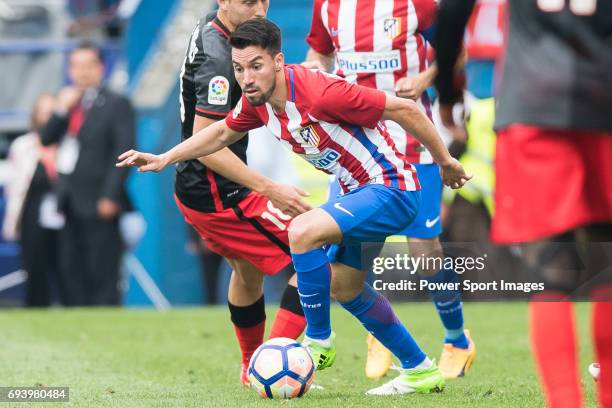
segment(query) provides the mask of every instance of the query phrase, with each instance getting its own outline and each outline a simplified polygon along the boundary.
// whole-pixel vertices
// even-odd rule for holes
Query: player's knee
[[[310,250],[315,248],[316,236],[316,232],[311,223],[302,215],[300,215],[291,221],[288,231],[288,237],[290,245],[292,251],[297,251],[301,252]]]

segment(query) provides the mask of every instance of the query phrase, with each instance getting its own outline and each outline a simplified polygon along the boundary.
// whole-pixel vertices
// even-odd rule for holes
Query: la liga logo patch
[[[209,81],[208,92],[208,103],[212,105],[223,105],[227,104],[229,95],[229,83],[228,79],[223,76],[215,76]]]

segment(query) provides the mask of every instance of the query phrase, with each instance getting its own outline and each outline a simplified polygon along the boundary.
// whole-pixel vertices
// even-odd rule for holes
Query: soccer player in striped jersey
[[[226,258],[232,269],[228,292],[228,308],[242,356],[240,381],[244,385],[248,385],[247,367],[253,352],[263,341],[266,318],[263,291],[263,275],[274,275],[291,266],[287,230],[291,217],[309,209],[308,205],[301,196],[305,193],[296,187],[275,183],[246,166],[247,136],[240,141],[212,155],[182,162],[176,166],[175,197],[177,205],[187,222],[193,226],[212,251]],[[238,24],[250,18],[265,17],[268,7],[268,0],[219,0],[219,9],[200,19],[192,33],[180,73],[180,105],[182,138],[187,139],[194,133],[224,119],[225,115],[240,101],[241,89],[234,77],[229,36]],[[306,325],[299,301],[294,274],[282,295],[279,309],[270,332],[271,337],[299,337]]]
[[[384,91],[386,94],[414,100],[421,110],[431,119],[431,103],[426,90],[432,83],[437,71],[435,64],[428,66],[427,54],[437,8],[436,0],[379,0],[371,1],[349,0],[315,0],[311,29],[306,41],[311,46],[304,66],[330,71],[335,61],[335,73],[350,82]],[[416,168],[421,185],[422,203],[412,224],[397,234],[407,237],[408,247],[410,254],[424,254],[439,261],[443,251],[438,237],[442,233],[441,214],[442,182],[438,166],[429,151],[409,132],[393,121],[387,120],[385,124],[397,147]],[[460,292],[451,290],[430,290],[431,296],[445,330],[442,353],[440,359],[440,368],[445,378],[455,378],[464,375],[469,369],[476,355],[476,349],[468,331],[464,331],[463,312]],[[371,378],[379,378],[385,375],[391,366],[391,354],[370,335],[368,339],[368,356],[366,364],[366,375]],[[458,275],[450,268],[435,269],[441,262],[428,262],[432,267],[423,267],[417,272],[430,282],[458,282]],[[333,187],[330,196],[339,193]]]
[[[387,237],[406,227],[416,215],[420,201],[420,186],[414,169],[397,148],[380,120],[394,120],[425,144],[440,165],[444,183],[457,189],[469,180],[459,162],[451,157],[432,124],[413,101],[389,96],[378,90],[350,84],[343,80],[297,66],[285,65],[281,47],[280,29],[265,19],[254,19],[239,25],[230,38],[235,75],[243,91],[241,100],[226,118],[197,133],[161,156],[131,150],[120,156],[118,166],[136,166],[141,171],[158,171],[173,163],[211,154],[242,138],[248,130],[265,125],[281,143],[322,171],[336,175],[345,194],[294,218],[288,231],[293,262],[298,276],[298,289],[307,322],[305,342],[319,370],[332,366],[336,353],[330,319],[330,294],[332,288],[335,299],[397,356],[403,367],[398,377],[367,393],[377,395],[440,391],[444,388],[444,379],[438,368],[425,354],[395,315],[389,302],[366,283],[362,267],[361,242],[379,242],[379,249]],[[322,248],[329,244],[328,253]],[[333,271],[330,283],[330,267]]]

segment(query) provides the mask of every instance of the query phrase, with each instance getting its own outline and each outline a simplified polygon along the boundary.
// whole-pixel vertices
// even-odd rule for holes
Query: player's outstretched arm
[[[228,148],[224,148],[217,152],[199,159],[205,165],[215,172],[235,182],[261,194],[269,199],[273,205],[284,213],[293,217],[312,209],[309,203],[303,199],[310,194],[296,186],[277,183],[269,178],[250,168],[237,156]]]
[[[229,128],[224,121],[219,121],[203,129],[165,153],[158,155],[140,152],[135,150],[130,150],[120,155],[118,159],[117,167],[137,167],[138,171],[145,172],[158,172],[162,170],[167,166],[179,162],[194,159],[216,152],[241,139],[246,134],[243,132],[237,132]]]
[[[382,119],[394,121],[420,141],[430,152],[435,160],[441,168],[442,176],[444,183],[454,189],[461,188],[472,176],[466,174],[463,168],[459,162],[451,156],[431,121],[427,117],[412,100],[387,96]]]
[[[302,198],[310,195],[299,187],[277,183],[246,165],[230,148],[226,147],[212,154],[197,159],[211,170],[238,184],[246,187],[263,195],[269,199],[275,207],[285,214],[295,217],[296,216],[311,209],[311,206]],[[193,131],[194,134],[207,127],[217,122],[217,120],[206,117],[195,115]]]

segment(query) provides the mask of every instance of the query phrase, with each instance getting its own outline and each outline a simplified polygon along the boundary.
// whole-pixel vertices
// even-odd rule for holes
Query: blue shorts
[[[371,184],[356,189],[344,195],[333,198],[320,207],[328,213],[338,224],[343,235],[343,240],[341,245],[330,245],[327,252],[330,262],[339,262],[357,269],[361,269],[362,262],[369,264],[368,258],[376,257],[387,237],[397,234],[411,224],[418,211],[421,199],[420,191],[406,191],[378,184]],[[379,243],[379,245],[367,245],[368,249],[367,254],[362,254],[362,243]]]
[[[397,234],[413,238],[428,239],[439,236],[442,232],[442,227],[440,217],[442,195],[443,185],[438,165],[436,164],[413,164],[415,166],[421,187],[422,200],[420,207],[414,220],[409,226]]]
[[[442,232],[442,227],[440,217],[442,194],[443,186],[438,164],[412,164],[415,166],[421,187],[421,204],[414,220],[410,225],[401,231],[393,235],[400,235],[414,238],[427,239],[433,238],[439,236]],[[338,182],[331,182],[329,194],[330,199],[339,195],[341,191]]]

